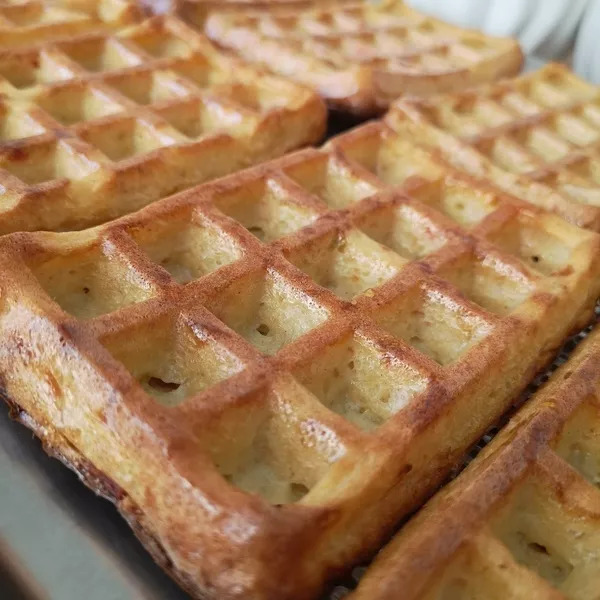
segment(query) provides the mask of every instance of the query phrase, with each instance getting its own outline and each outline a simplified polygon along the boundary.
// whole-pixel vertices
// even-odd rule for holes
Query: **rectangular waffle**
[[[208,40],[174,17],[153,18],[115,32],[90,33],[17,49],[0,49],[0,234],[26,230],[73,230],[95,225],[133,211],[161,197],[320,139],[324,131],[327,111],[315,93],[221,54]]]
[[[496,600],[533,598],[537,600],[590,600],[598,598],[600,575],[600,331],[598,328],[548,383],[515,417],[464,473],[444,489],[406,525],[369,568],[356,593],[349,596],[352,600],[437,600],[443,598],[482,598]]]
[[[451,94],[443,94],[425,99],[407,98],[394,105],[387,118],[389,124],[404,135],[412,136],[431,148],[436,148],[447,161],[471,174],[492,181],[507,192],[556,212],[576,224],[600,230],[600,88],[580,79],[561,64],[549,64],[541,69],[514,79]]]
[[[486,82],[517,73],[521,67],[522,55],[517,43],[513,40],[490,37],[474,31],[460,29],[414,11],[398,0],[388,0],[379,3],[346,2],[323,6],[297,5],[247,8],[234,4],[189,0],[181,5],[181,14],[191,23],[204,30],[215,42],[267,67],[276,73],[292,78],[317,90],[331,107],[363,116],[373,115],[386,109],[392,100],[405,93],[425,95],[443,91],[455,91],[471,84]]]
[[[600,236],[460,175],[378,122],[332,140],[323,150],[308,149],[159,201],[135,214],[84,232],[11,234],[0,241],[0,385],[17,418],[36,431],[48,449],[77,471],[91,487],[114,501],[159,563],[196,597],[295,600],[314,597],[327,577],[374,550],[395,524],[438,486],[467,449],[507,407],[567,336],[588,321],[600,291]]]

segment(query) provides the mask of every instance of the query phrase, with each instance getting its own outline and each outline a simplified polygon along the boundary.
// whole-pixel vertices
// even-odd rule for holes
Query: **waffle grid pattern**
[[[442,485],[438,494],[443,493],[444,486],[461,474],[497,436],[507,424],[517,411],[522,409],[523,404],[532,398],[562,365],[566,363],[579,345],[589,336],[600,318],[600,304],[597,304],[593,323],[567,340],[549,368],[535,377],[509,412],[502,416],[499,422],[492,426],[470,450],[460,465],[453,471],[448,482]],[[344,579],[340,578],[335,585],[330,588],[323,597],[323,600],[340,600],[347,597],[361,582],[368,570],[371,563],[364,562],[364,564],[354,567]],[[406,522],[400,525],[399,529],[404,526]]]
[[[341,6],[252,8],[232,7],[222,3],[212,8],[201,2],[184,2],[180,12],[187,21],[201,28],[216,42],[241,54],[246,58],[265,65],[276,73],[295,79],[316,89],[334,108],[363,115],[375,114],[386,109],[392,100],[405,93],[428,95],[436,91],[455,90],[469,84],[481,83],[517,73],[523,60],[517,43],[512,40],[496,38],[457,28],[421,14],[396,1],[392,0],[378,4],[347,2]]]
[[[457,167],[490,180],[503,189],[533,203],[540,204],[579,224],[596,229],[600,228],[600,198],[598,194],[600,146],[600,95],[598,88],[578,78],[564,66],[552,64],[516,79],[493,84],[486,88],[432,97],[424,100],[412,99],[401,101],[391,111],[387,122],[400,130],[409,127],[408,122],[432,129],[420,135]],[[468,146],[461,149],[456,137]]]
[[[128,0],[56,0],[49,2],[42,0],[1,0],[0,5],[0,45],[3,49],[19,47],[97,30],[113,30],[137,22],[142,15],[135,3]]]
[[[452,593],[468,597],[513,598],[584,599],[596,597],[600,566],[597,553],[600,533],[597,516],[600,510],[600,470],[598,462],[599,424],[598,384],[600,331],[594,331],[574,354],[460,477],[438,494],[380,555],[352,598],[390,598],[401,582],[404,598],[433,599]],[[414,568],[422,561],[426,561],[427,568]]]
[[[466,179],[378,122],[332,140],[323,150],[306,150],[173,197],[103,227],[81,233],[15,234],[0,241],[2,280],[1,328],[5,341],[0,356],[6,394],[26,412],[47,444],[71,455],[71,465],[80,465],[81,454],[127,493],[118,503],[130,520],[143,522],[168,551],[170,569],[192,593],[213,592],[220,598],[244,596],[310,597],[322,584],[328,568],[373,549],[388,529],[435,488],[468,448],[503,411],[568,333],[588,320],[599,290],[598,236]],[[196,551],[205,552],[199,568]]]
[[[221,55],[207,40],[173,17],[157,17],[112,34],[90,34],[25,49],[0,51],[1,134],[0,151],[0,233],[22,230],[71,230],[101,223],[137,209],[163,196],[319,139],[324,129],[325,111],[320,100],[309,91]]]

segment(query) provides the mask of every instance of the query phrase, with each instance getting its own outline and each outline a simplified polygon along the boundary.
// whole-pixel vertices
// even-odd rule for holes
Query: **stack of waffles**
[[[240,167],[318,139],[324,125],[324,106],[314,92],[223,56],[206,39],[172,17],[157,17],[122,28],[55,38],[0,53],[4,112],[1,165],[0,260],[0,390],[16,418],[35,431],[47,449],[76,471],[91,488],[113,501],[155,558],[194,598],[314,599],[331,578],[377,550],[401,520],[420,506],[445,480],[483,433],[506,412],[568,337],[591,321],[600,291],[600,229],[596,215],[593,144],[600,132],[595,106],[598,91],[557,67],[473,92],[400,100],[386,117],[329,140],[323,148],[302,150],[244,169]],[[537,592],[551,598],[589,598],[600,575],[596,553],[598,497],[563,461],[597,481],[596,337],[540,399],[529,405],[480,459],[407,527],[378,560],[355,594],[365,598],[478,596],[491,584],[499,597]],[[509,160],[516,144],[535,169]],[[548,519],[558,519],[561,529],[546,533]],[[573,167],[584,156],[588,172]],[[80,12],[105,23],[86,6]],[[490,121],[500,127],[485,137]],[[232,172],[216,181],[192,184]]]
[[[501,76],[516,74],[522,64],[522,54],[515,40],[493,38],[474,31],[457,28],[415,11],[398,0],[387,0],[372,3],[355,1],[318,3],[310,2],[214,2],[202,0],[183,0],[179,5],[181,15],[192,24],[202,29],[217,43],[280,74],[308,85],[319,92],[332,108],[364,117],[383,112],[396,97],[407,93],[425,95],[442,91],[458,91],[468,85],[494,80]]]

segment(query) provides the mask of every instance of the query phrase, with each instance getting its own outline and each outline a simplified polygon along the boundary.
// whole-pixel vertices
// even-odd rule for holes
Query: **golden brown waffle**
[[[437,149],[448,162],[472,174],[492,181],[501,188],[528,201],[559,213],[576,224],[600,230],[600,89],[577,77],[564,66],[552,64],[519,78],[461,92],[422,99],[407,99],[397,102],[387,117],[388,123],[404,135],[410,135],[428,147]]]
[[[12,47],[27,46],[96,30],[109,30],[118,28],[137,22],[141,15],[136,3],[129,0],[18,0],[1,0],[0,5],[0,48],[5,49]]]
[[[163,196],[318,140],[323,134],[326,116],[324,104],[313,92],[275,77],[218,52],[207,39],[173,17],[157,17],[114,33],[94,33],[17,50],[0,50],[0,109],[2,117],[0,149],[0,233],[24,230],[71,230],[101,223],[137,209]]]
[[[395,524],[438,486],[465,451],[508,406],[569,332],[588,322],[600,290],[600,236],[465,178],[376,122],[333,140],[324,150],[305,150],[185,192],[94,230],[74,233],[18,233],[0,239],[0,370],[2,389],[18,417],[95,489],[113,499],[158,561],[195,595],[216,598],[311,599],[329,576],[374,549]]]
[[[199,15],[203,11],[208,11],[216,9],[235,10],[240,8],[247,9],[265,9],[269,11],[274,11],[280,9],[287,10],[291,8],[298,9],[302,8],[304,9],[317,6],[338,6],[343,4],[350,5],[358,5],[362,0],[224,0],[220,2],[217,0],[145,0],[145,4],[152,9],[156,6],[160,9],[160,5],[165,6],[168,4],[169,10],[181,10],[184,12],[188,10],[192,10],[194,14]]]
[[[206,7],[212,9],[224,5],[237,8],[238,7],[264,8],[273,9],[279,7],[301,6],[306,7],[313,6],[317,4],[339,4],[353,0],[225,0],[220,3],[215,0],[180,0],[176,3],[180,5],[189,2],[196,5]]]
[[[414,11],[397,0],[389,0],[380,3],[348,2],[316,7],[297,6],[249,9],[224,3],[185,2],[181,8],[184,19],[201,28],[216,42],[241,54],[244,58],[265,65],[273,71],[308,85],[317,90],[333,108],[362,115],[368,115],[383,111],[392,100],[405,93],[428,95],[437,92],[462,89],[467,85],[495,80],[501,76],[515,74],[520,69],[522,57],[518,44],[512,40],[496,38],[454,27]]]
[[[279,6],[296,6],[300,5],[309,6],[318,0],[224,0],[220,3],[215,1],[210,0],[206,1],[202,0],[139,0],[141,6],[147,14],[163,14],[174,13],[185,8],[190,2],[196,13],[200,6],[207,9],[223,6],[224,3],[229,7],[234,8],[267,8],[272,9]],[[337,0],[330,0],[333,2]],[[340,2],[345,0],[339,0]]]
[[[519,412],[502,432],[457,480],[445,488],[408,524],[379,556],[366,574],[352,600],[431,600],[445,598],[485,598],[491,600],[531,598],[547,600],[590,600],[598,597],[600,576],[600,330],[597,330],[553,377],[544,389]]]

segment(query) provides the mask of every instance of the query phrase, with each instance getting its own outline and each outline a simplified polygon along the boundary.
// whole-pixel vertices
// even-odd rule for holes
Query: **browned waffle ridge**
[[[356,3],[356,0],[224,0],[220,2],[216,0],[139,0],[140,5],[146,14],[154,15],[159,14],[189,14],[197,24],[202,20],[202,16],[216,8],[230,10],[265,9],[271,11],[283,8],[305,9],[316,5],[321,6],[328,4],[335,5],[352,2]]]
[[[598,597],[600,574],[600,330],[596,330],[542,390],[514,417],[510,423],[462,475],[436,495],[380,554],[351,598],[369,600],[431,600],[450,597],[502,599],[509,598],[530,598],[549,600],[586,600]]]
[[[0,232],[80,229],[111,220],[175,192],[319,140],[324,131],[327,111],[315,93],[224,55],[205,38],[174,17],[154,17],[116,32],[94,32],[15,49],[0,49]]]
[[[490,81],[517,73],[523,61],[517,41],[487,36],[477,32],[458,28],[419,13],[397,0],[387,0],[378,3],[360,2],[337,2],[314,6],[306,3],[245,8],[236,4],[189,0],[181,4],[180,11],[184,18],[204,31],[217,43],[269,68],[274,72],[308,85],[319,92],[332,108],[364,116],[383,112],[395,98],[407,93],[425,95],[462,89],[466,86]]]
[[[443,158],[455,166],[471,174],[493,182],[499,187],[528,201],[554,211],[576,224],[600,230],[600,89],[579,78],[563,65],[549,64],[541,69],[517,78],[453,94],[443,94],[425,99],[410,98],[399,101],[387,115],[387,122],[401,134],[411,136],[430,148],[436,149]]]
[[[394,524],[436,488],[465,451],[504,410],[567,336],[590,319],[600,287],[600,236],[455,172],[381,123],[372,123],[331,141],[324,150],[305,150],[182,193],[97,229],[67,233],[16,233],[0,239],[0,369],[5,394],[50,448],[87,477],[88,483],[113,497],[153,553],[194,595],[215,598],[299,599],[313,597],[327,578],[375,549]]]

